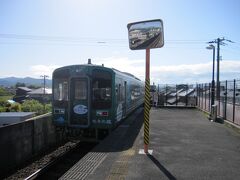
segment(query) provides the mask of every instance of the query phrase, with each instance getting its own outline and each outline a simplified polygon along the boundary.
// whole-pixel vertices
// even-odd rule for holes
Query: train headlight
[[[109,115],[108,111],[97,111],[96,114],[98,116],[108,116]]]

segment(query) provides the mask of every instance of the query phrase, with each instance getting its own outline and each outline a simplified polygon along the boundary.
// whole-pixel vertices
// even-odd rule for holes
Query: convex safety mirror
[[[154,20],[144,21],[131,23],[127,25],[128,30],[129,46],[131,50],[145,49],[160,48],[164,45],[163,24],[162,20],[158,19]]]

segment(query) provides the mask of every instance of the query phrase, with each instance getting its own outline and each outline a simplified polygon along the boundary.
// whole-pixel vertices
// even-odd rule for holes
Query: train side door
[[[89,79],[85,77],[86,78],[73,78],[71,79],[70,90],[70,120],[69,125],[72,127],[88,127],[90,123],[89,122],[90,107],[89,98]]]
[[[123,114],[126,118],[127,101],[127,83],[128,82],[124,81],[124,85],[123,96],[123,102],[124,100],[123,105],[124,103],[123,108]]]

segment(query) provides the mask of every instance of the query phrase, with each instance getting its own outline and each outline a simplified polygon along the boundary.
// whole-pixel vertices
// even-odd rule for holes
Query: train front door
[[[73,127],[88,127],[89,125],[90,106],[89,99],[89,79],[87,78],[73,78],[71,79],[70,88],[70,126]]]

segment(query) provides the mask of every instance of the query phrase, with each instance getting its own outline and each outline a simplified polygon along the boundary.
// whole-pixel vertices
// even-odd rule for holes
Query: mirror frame
[[[130,23],[127,25],[128,31],[128,32],[129,47],[132,51],[133,50],[147,49],[160,48],[164,46],[164,34],[163,21],[160,19],[155,19],[153,20],[142,21]],[[161,38],[158,42],[157,45],[154,46],[150,44],[149,46],[148,44],[149,47],[144,46],[139,48],[140,47],[133,47],[131,46],[130,35],[130,28],[134,25],[144,23],[148,23],[150,22],[160,22],[160,25],[162,26],[160,26],[162,30],[160,33],[161,33]],[[163,41],[160,41],[161,40]]]

